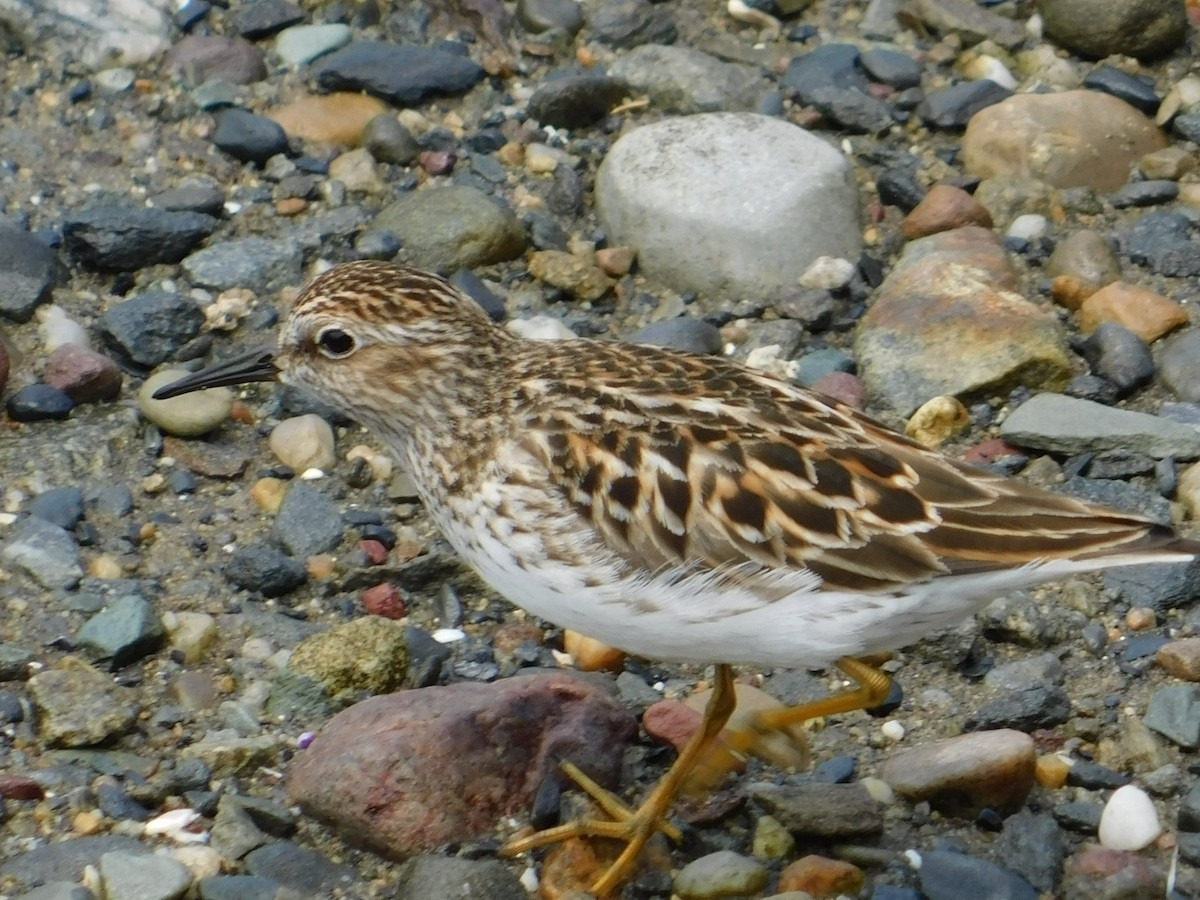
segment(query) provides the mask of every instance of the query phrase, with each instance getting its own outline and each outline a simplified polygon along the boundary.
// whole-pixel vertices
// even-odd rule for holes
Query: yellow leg
[[[886,673],[858,659],[844,656],[836,662],[838,668],[857,683],[858,687],[837,693],[817,701],[758,713],[747,728],[725,734],[700,763],[694,767],[694,776],[688,780],[687,788],[689,792],[698,792],[711,788],[727,775],[737,759],[745,757],[761,735],[777,731],[816,718],[880,706],[888,699],[892,686],[892,680]]]
[[[609,896],[629,874],[642,848],[656,831],[662,831],[675,840],[680,839],[680,833],[664,819],[675,796],[693,768],[704,756],[733,713],[736,698],[733,687],[732,669],[726,665],[718,665],[713,693],[708,701],[700,728],[691,736],[667,774],[659,781],[645,801],[635,810],[630,809],[573,766],[564,766],[567,772],[614,820],[583,820],[556,827],[507,843],[500,851],[505,856],[515,855],[572,837],[585,836],[603,837],[623,841],[627,844],[618,858],[590,888],[591,893],[601,898]]]

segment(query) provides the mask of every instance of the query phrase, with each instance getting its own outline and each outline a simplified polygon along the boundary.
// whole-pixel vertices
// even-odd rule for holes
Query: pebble
[[[935,448],[964,431],[970,424],[969,412],[961,402],[954,397],[942,396],[929,400],[913,413],[905,426],[905,434],[928,447]]]
[[[182,261],[183,270],[194,285],[218,292],[241,288],[260,295],[277,292],[284,287],[298,285],[302,280],[303,255],[301,246],[291,238],[271,239],[251,237],[234,240],[226,240],[191,254]]]
[[[45,384],[32,384],[14,391],[6,401],[5,408],[9,418],[16,422],[32,422],[52,420],[62,420],[68,418],[75,405],[71,398],[61,390]]]
[[[308,64],[319,57],[342,47],[349,43],[352,37],[352,31],[349,26],[341,23],[331,23],[312,25],[296,25],[279,32],[276,36],[273,49],[276,54],[285,64],[297,67]]]
[[[619,58],[610,68],[610,74],[621,81],[630,94],[647,96],[656,108],[679,115],[726,111],[751,111],[755,109],[764,87],[757,67],[723,61],[700,50],[683,46],[641,45]]]
[[[155,607],[140,595],[128,594],[117,598],[85,623],[78,631],[77,638],[80,647],[97,662],[106,664],[115,671],[156,651],[165,638],[165,630]]]
[[[993,224],[992,217],[985,207],[964,190],[949,184],[938,184],[933,186],[917,206],[911,210],[900,224],[901,232],[910,240],[969,225],[976,225],[990,229]]]
[[[1089,59],[1102,59],[1115,54],[1151,59],[1165,55],[1184,41],[1187,31],[1187,19],[1184,9],[1166,0],[1147,0],[1143,2],[1094,5],[1083,0],[1044,0],[1038,7],[1047,36],[1068,50]]]
[[[195,85],[216,81],[231,85],[246,85],[265,79],[267,72],[263,54],[256,47],[240,37],[195,34],[185,37],[171,48],[163,58],[163,67],[168,72],[182,75]]]
[[[813,782],[806,784],[777,785],[766,783],[754,783],[749,786],[749,793],[793,835],[826,838],[847,838],[879,833],[883,827],[883,807],[861,783],[839,784]]]
[[[1200,748],[1200,687],[1191,684],[1183,685],[1170,685],[1156,689],[1150,697],[1143,720],[1145,725],[1179,746],[1192,750]]]
[[[298,472],[313,468],[328,470],[333,468],[337,460],[333,430],[325,420],[313,413],[282,420],[271,432],[268,442],[271,449],[282,464]]]
[[[948,850],[935,850],[921,853],[918,874],[922,895],[927,900],[959,900],[964,897],[986,896],[991,900],[1036,900],[1039,892],[1018,874],[993,862]]]
[[[1085,333],[1094,330],[1100,322],[1114,322],[1130,330],[1148,344],[1189,323],[1187,311],[1178,304],[1146,288],[1117,281],[1102,288],[1085,300],[1080,310],[1080,327]]]
[[[723,346],[719,328],[704,320],[687,316],[654,322],[629,335],[627,339],[630,342],[662,347],[698,354],[712,354],[719,353]]]
[[[1163,382],[1179,399],[1190,402],[1200,402],[1200,330],[1189,329],[1164,342],[1160,349],[1158,360],[1160,374]]]
[[[385,207],[374,219],[373,227],[392,231],[401,242],[407,258],[422,268],[444,271],[499,262],[516,257],[524,250],[525,236],[513,212],[476,188],[462,185],[436,188],[407,194]]]
[[[291,556],[303,558],[331,551],[340,543],[343,531],[343,525],[340,513],[336,505],[318,490],[302,482],[294,482],[286,494],[272,526],[271,534]]]
[[[40,518],[32,516],[21,521],[10,530],[0,549],[0,558],[8,565],[26,574],[43,587],[50,590],[72,589],[80,583],[83,573],[78,545],[67,531]]]
[[[182,294],[161,290],[150,290],[110,306],[99,319],[98,328],[106,343],[123,359],[138,367],[149,369],[162,363],[197,335],[204,322],[204,314],[195,302]]]
[[[1032,738],[1013,729],[963,735],[893,753],[880,769],[880,777],[900,795],[913,802],[927,801],[938,810],[965,818],[974,818],[982,809],[991,808],[1003,813],[1015,811],[1021,807],[1033,786],[1036,760]]]
[[[90,268],[103,271],[133,271],[153,264],[178,262],[208,236],[218,226],[218,219],[199,213],[167,210],[152,207],[95,206],[72,214],[63,221],[63,239],[65,248],[76,261]]]
[[[28,321],[39,306],[51,299],[51,290],[56,278],[57,257],[54,251],[41,240],[6,219],[0,218],[0,317],[20,323]]]
[[[1112,849],[1131,851],[1140,850],[1150,845],[1163,831],[1153,801],[1143,790],[1134,785],[1126,785],[1115,790],[1105,805],[1099,827],[1099,839],[1102,846]]]
[[[1149,383],[1154,377],[1154,361],[1149,348],[1138,335],[1120,324],[1107,321],[1094,321],[1090,322],[1092,334],[1082,344],[1082,354],[1089,364],[1093,374],[1103,379],[1115,388],[1117,397],[1122,397]],[[1093,314],[1102,313],[1104,308],[1093,306]],[[1093,301],[1089,298],[1084,304],[1084,309]],[[1081,322],[1088,314],[1081,311]]]
[[[916,109],[923,122],[930,127],[951,130],[958,130],[968,127],[979,113],[1013,96],[1012,91],[989,79],[958,83],[950,87],[930,91]]]
[[[184,866],[169,857],[147,853],[132,853],[121,851],[111,851],[100,858],[99,873],[105,896],[120,897],[124,900],[173,900],[182,896],[192,884],[191,875]]]
[[[683,900],[717,900],[721,898],[753,895],[764,888],[768,879],[768,871],[762,863],[729,850],[721,850],[693,860],[683,867],[675,876],[673,885],[675,893]]]
[[[1093,230],[1079,229],[1058,242],[1045,265],[1045,273],[1052,278],[1067,277],[1074,279],[1079,285],[1080,301],[1101,288],[1118,280],[1121,276],[1120,262],[1104,236]],[[1077,308],[1079,303],[1068,304],[1072,308]]]
[[[635,248],[642,271],[678,291],[756,296],[790,288],[818,256],[857,259],[860,240],[858,225],[843,213],[858,206],[844,156],[820,139],[777,119],[748,113],[711,113],[666,120],[631,131],[615,143],[598,170],[596,192],[598,211],[612,242]]]
[[[1165,147],[1166,140],[1153,122],[1116,97],[1093,91],[1067,91],[1050,94],[1017,94],[974,115],[962,138],[962,159],[967,172],[985,178],[1005,176],[1035,177],[1059,188],[1084,186],[1103,191],[1113,191],[1125,184],[1131,167],[1145,154]]]
[[[796,841],[788,830],[772,815],[762,815],[755,820],[752,844],[752,852],[754,857],[768,862],[786,859],[795,853]]]
[[[82,490],[76,487],[65,487],[47,490],[41,493],[30,502],[29,511],[31,515],[70,532],[84,517],[84,504]]]
[[[230,557],[223,570],[225,577],[236,586],[245,590],[258,592],[266,597],[284,596],[304,584],[309,577],[303,563],[270,547],[258,546],[238,549]]]
[[[63,392],[76,404],[115,400],[120,393],[124,377],[114,362],[107,357],[86,347],[69,342],[54,348],[47,359],[44,374],[45,381],[51,387]]]
[[[152,398],[154,392],[188,374],[186,370],[168,368],[157,372],[146,379],[138,393],[139,406],[144,417],[166,433],[180,437],[198,437],[213,431],[228,419],[233,407],[233,391],[224,387],[212,388],[162,400]]]
[[[290,841],[280,840],[259,848],[248,854],[244,861],[247,868],[251,874],[270,879],[303,896],[335,896],[354,882],[354,871],[348,866],[330,861],[320,854],[300,847]]]
[[[419,855],[407,862],[402,868],[397,880],[396,900],[424,900],[428,898],[487,898],[491,900],[528,900],[529,895],[521,883],[501,861],[493,859],[473,859],[435,855]]]
[[[269,118],[238,108],[227,108],[216,113],[216,128],[210,137],[214,145],[237,160],[262,165],[273,156],[286,152],[288,148],[287,135],[281,126]]]
[[[430,47],[398,45],[380,41],[355,41],[318,60],[313,72],[318,84],[326,91],[364,92],[380,98],[397,107],[416,107],[429,95],[455,95],[465,93],[484,77],[484,69],[469,57]]]
[[[1163,645],[1156,653],[1156,661],[1166,671],[1174,677],[1193,682],[1200,682],[1200,637],[1190,637],[1175,640]]]
[[[850,862],[831,859],[813,854],[802,857],[786,866],[780,874],[779,890],[783,892],[800,892],[804,895],[814,898],[832,898],[857,895],[861,892],[865,879],[863,871]]]
[[[1156,457],[1195,458],[1200,455],[1200,434],[1188,426],[1146,414],[1102,406],[1092,402],[1045,392],[1030,399],[1013,411],[1001,425],[999,436],[1012,445],[1068,455],[1106,450],[1119,447]]]
[[[518,22],[530,33],[538,34],[555,29],[560,30],[570,35],[576,34],[584,25],[584,16],[579,4],[573,0],[518,0],[515,14]]]
[[[68,656],[59,663],[57,668],[44,670],[31,677],[27,684],[39,716],[39,738],[52,747],[87,747],[113,740],[125,733],[136,721],[139,710],[127,691],[114,685],[110,679],[82,661]]]

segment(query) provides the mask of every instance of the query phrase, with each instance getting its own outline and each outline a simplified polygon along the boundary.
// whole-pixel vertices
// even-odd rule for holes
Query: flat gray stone
[[[635,48],[616,60],[609,69],[609,74],[626,82],[635,94],[648,96],[656,109],[686,115],[709,112],[753,110],[766,87],[757,69],[750,66],[724,62],[699,50],[687,47],[646,44]]]
[[[450,186],[410,192],[384,208],[375,219],[372,227],[392,231],[403,244],[402,257],[416,266],[445,273],[463,267],[486,265],[514,258],[524,250],[525,234],[512,211],[476,188],[467,186]]]
[[[105,891],[105,896],[125,900],[174,900],[184,894],[191,884],[193,878],[185,866],[169,857],[148,852],[134,853],[119,850],[106,853],[100,859],[99,872]]]
[[[763,115],[722,112],[670,119],[637,129],[616,142],[598,171],[595,193],[598,212],[612,243],[634,246],[643,272],[680,292],[695,291],[720,297],[771,296],[789,290],[818,256],[857,259],[860,248],[857,189],[845,157],[829,143],[789,123]]]
[[[298,243],[288,239],[269,239],[252,237],[238,240],[227,240],[193,253],[182,261],[182,267],[193,284],[218,292],[234,288],[244,288],[259,294],[273,293],[286,286],[299,284],[302,280],[303,253]]]
[[[80,553],[77,543],[67,531],[32,515],[14,526],[11,536],[0,548],[0,559],[31,577],[43,587],[51,590],[70,589],[78,585],[83,575]]]
[[[34,885],[52,881],[63,882],[79,882],[85,866],[97,864],[103,855],[113,851],[144,852],[143,844],[133,838],[117,835],[104,835],[79,838],[47,844],[14,857],[0,864],[0,878],[13,880],[17,887]]]
[[[1151,695],[1143,720],[1145,725],[1179,746],[1192,751],[1200,747],[1200,687],[1191,683],[1161,687]]]
[[[1147,414],[1118,409],[1054,393],[1044,393],[1034,397],[1016,409],[1000,427],[1000,437],[1016,446],[1071,455],[1081,453],[1122,448],[1160,458],[1194,459],[1200,455],[1200,433],[1189,426]]]

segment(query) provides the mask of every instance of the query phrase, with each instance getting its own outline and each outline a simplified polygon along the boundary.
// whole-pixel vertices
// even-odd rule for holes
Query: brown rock
[[[1098,288],[1094,284],[1069,275],[1060,275],[1051,279],[1050,288],[1050,295],[1056,302],[1070,310],[1077,310]]]
[[[165,437],[163,443],[163,454],[174,458],[177,463],[197,474],[213,478],[229,479],[239,477],[249,464],[248,454],[229,445],[212,444],[203,442],[183,440],[175,437]]]
[[[107,357],[88,348],[72,344],[64,344],[53,350],[47,361],[44,378],[46,383],[62,391],[78,404],[116,399],[120,392],[123,376],[117,365]],[[0,387],[4,378],[0,377]]]
[[[1148,118],[1120,99],[1097,91],[1077,90],[1050,94],[1018,93],[973,115],[962,140],[963,164],[967,172],[985,178],[1009,175],[1037,178],[1059,188],[1083,186],[1109,192],[1126,183],[1130,169],[1144,154],[1161,149],[1169,144],[1163,133]]]
[[[626,654],[620,650],[595,639],[571,630],[565,630],[564,635],[564,650],[573,657],[577,668],[584,672],[601,671],[621,672]]]
[[[383,583],[363,591],[361,596],[364,608],[367,613],[392,620],[402,619],[407,613],[407,607],[399,588],[389,583]]]
[[[528,270],[535,278],[552,286],[565,290],[582,300],[589,301],[599,299],[614,286],[614,282],[600,268],[565,251],[544,250],[531,253],[528,260]]]
[[[1172,641],[1160,647],[1156,654],[1156,660],[1160,666],[1170,674],[1185,681],[1200,682],[1200,636]]]
[[[884,763],[879,776],[899,794],[912,801],[928,800],[933,807],[951,815],[974,819],[983,808],[992,808],[1003,814],[1020,809],[1034,783],[1036,760],[1033,740],[1022,732],[1006,729],[963,735],[896,753]]]
[[[826,838],[848,838],[880,833],[883,828],[883,807],[861,783],[839,784],[814,782],[799,785],[786,784],[756,783],[749,788],[754,798],[789,831],[798,836]]]
[[[642,721],[643,727],[651,738],[665,744],[669,744],[678,752],[682,751],[688,740],[701,724],[702,714],[680,701],[667,699],[654,703],[645,710]]]
[[[163,61],[164,67],[168,72],[182,75],[195,84],[217,79],[233,84],[250,84],[266,78],[267,71],[262,52],[242,38],[210,35],[190,35],[172,47],[166,54]]]
[[[1187,311],[1180,305],[1148,289],[1118,281],[1102,288],[1085,300],[1080,310],[1080,329],[1087,334],[1104,322],[1119,324],[1149,343],[1189,323]]]
[[[1055,318],[1015,293],[1016,276],[998,239],[990,230],[971,226],[912,241],[875,295],[875,300],[860,321],[856,341],[859,374],[871,395],[905,416],[936,395],[951,395],[963,400],[1020,386],[1049,390],[1062,389],[1072,373],[1063,330]]]
[[[44,798],[44,791],[40,784],[31,778],[14,774],[0,774],[0,798],[6,798],[14,800],[40,800]]]
[[[307,750],[297,756],[288,781],[289,798],[352,842],[395,858],[492,833],[500,817],[524,815],[544,778],[561,776],[558,759],[570,760],[606,787],[614,787],[619,779],[623,749],[634,738],[637,725],[632,715],[600,688],[578,678],[558,673],[513,678],[490,684],[466,683],[426,688],[370,698],[335,716]]]
[[[804,892],[816,900],[844,895],[857,896],[863,887],[865,877],[862,870],[850,863],[814,855],[808,855],[788,865],[780,875],[779,892],[793,891]]]
[[[1065,863],[1063,881],[1057,895],[1069,900],[1106,897],[1138,898],[1163,896],[1166,892],[1166,878],[1162,867],[1134,853],[1086,845]]]
[[[631,247],[625,246],[599,248],[595,254],[597,265],[608,275],[615,278],[623,277],[631,270],[636,254],[635,250]]]
[[[367,122],[389,108],[382,101],[364,94],[352,93],[333,93],[335,94],[302,96],[284,105],[268,111],[266,115],[280,125],[288,135],[314,142],[349,147],[359,147]]]
[[[1046,263],[1044,272],[1056,282],[1061,278],[1073,279],[1059,284],[1057,292],[1052,282],[1052,292],[1057,300],[1072,309],[1076,308],[1089,296],[1100,288],[1121,278],[1121,269],[1119,260],[1103,235],[1095,231],[1084,229],[1072,233],[1058,243]],[[1073,297],[1078,297],[1078,302],[1072,302]]]
[[[900,224],[902,233],[910,240],[969,225],[976,225],[990,229],[993,224],[991,213],[970,194],[958,187],[946,184],[937,184],[931,188],[922,201],[910,211]]]
[[[1070,765],[1056,754],[1045,754],[1037,757],[1035,771],[1035,779],[1040,786],[1048,790],[1056,790],[1065,784],[1070,771]]]

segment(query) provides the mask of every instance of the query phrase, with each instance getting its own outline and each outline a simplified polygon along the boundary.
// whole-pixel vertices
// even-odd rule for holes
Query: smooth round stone
[[[669,348],[697,354],[709,354],[721,352],[722,344],[719,330],[711,323],[688,316],[683,316],[651,323],[628,337],[629,342]]]
[[[344,24],[322,24],[320,25],[301,25],[286,29],[277,35],[274,47],[275,52],[286,64],[294,66],[304,65],[324,54],[337,49],[349,43],[352,35],[351,28]]]
[[[67,418],[75,405],[69,396],[62,391],[45,384],[33,384],[20,389],[11,395],[6,404],[7,413],[14,422],[31,422],[45,420],[59,420]]]
[[[721,898],[753,895],[764,887],[768,878],[768,869],[760,862],[728,850],[722,850],[697,859],[687,865],[674,877],[674,892],[684,900],[717,900]]]
[[[182,864],[168,857],[150,853],[142,854],[114,851],[100,857],[99,872],[105,891],[105,897],[120,897],[124,900],[172,900],[183,895],[192,882],[192,876]]]
[[[156,373],[149,377],[138,392],[138,400],[143,416],[168,434],[180,437],[198,437],[210,432],[219,426],[228,418],[233,406],[234,394],[229,388],[221,387],[195,392],[164,400],[153,400],[153,392],[189,374],[185,369],[169,368]]]
[[[1097,2],[1093,0],[1040,0],[1038,5],[1047,37],[1069,50],[1085,58],[1100,59],[1117,54],[1149,59],[1165,55],[1183,42],[1187,34],[1188,24],[1184,5],[1172,0],[1121,0],[1117,2]]]
[[[530,33],[538,34],[553,29],[559,29],[573,36],[581,29],[584,23],[584,17],[579,4],[573,0],[518,0],[516,11],[516,19]]]
[[[857,191],[845,157],[825,141],[787,122],[751,113],[711,113],[670,119],[637,129],[618,140],[601,165],[596,180],[596,207],[613,243],[633,246],[644,273],[681,292],[694,291],[721,296],[763,296],[789,291],[812,262],[820,256],[857,259],[861,245]]]
[[[1038,214],[1024,214],[1013,220],[1006,231],[1006,236],[1027,241],[1037,240],[1046,234],[1048,224],[1046,217]]]
[[[1135,785],[1125,785],[1114,792],[1105,806],[1100,820],[1099,839],[1102,846],[1112,849],[1135,851],[1143,849],[1156,839],[1163,829],[1152,800],[1143,790]]]
[[[324,419],[314,413],[283,420],[273,430],[268,441],[270,448],[282,463],[298,473],[312,468],[328,470],[336,463],[335,440],[332,428]]]

